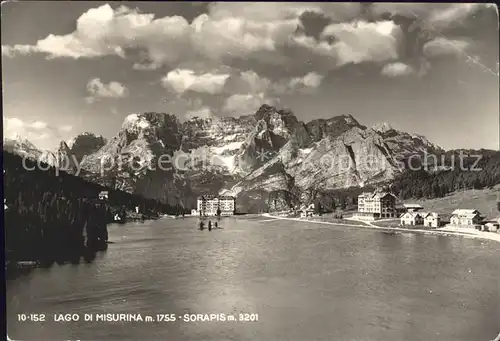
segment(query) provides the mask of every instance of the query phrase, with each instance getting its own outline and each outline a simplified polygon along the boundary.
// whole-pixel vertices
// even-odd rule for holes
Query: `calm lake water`
[[[192,341],[198,340],[299,341],[315,340],[336,341],[366,340],[389,341],[490,341],[500,332],[500,243],[449,237],[404,234],[392,235],[370,230],[247,217],[222,219],[221,229],[198,231],[196,219],[167,219],[109,227],[110,240],[113,244],[91,264],[56,266],[50,269],[38,269],[7,281],[7,323],[9,336],[16,340],[153,340]],[[177,322],[84,322],[84,313],[117,313],[149,315],[175,314]],[[239,317],[240,313],[258,314],[257,322],[183,322],[183,314],[224,314]],[[80,313],[81,320],[77,322],[54,322],[54,314]],[[45,322],[19,322],[18,314],[45,314]]]

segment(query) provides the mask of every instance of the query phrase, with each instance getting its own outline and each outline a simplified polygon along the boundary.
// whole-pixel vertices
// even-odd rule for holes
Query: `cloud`
[[[407,76],[415,74],[415,70],[411,66],[401,62],[395,62],[386,65],[382,68],[381,73],[383,75],[388,77],[392,77]]]
[[[231,96],[236,95],[232,100],[236,100],[240,101],[244,98],[274,98],[280,95],[293,93],[294,91],[313,90],[319,87],[325,77],[316,72],[312,71],[300,77],[284,78],[273,81],[266,77],[262,76],[251,70],[246,70],[232,74],[225,85],[224,94]]]
[[[28,122],[15,117],[3,117],[4,134],[4,138],[14,139],[18,136],[20,136],[34,142],[51,139],[51,137],[55,138],[59,138],[61,137],[59,133],[67,133],[73,128],[67,125],[57,126],[52,126],[45,122],[41,121],[36,121]]]
[[[128,93],[128,89],[120,83],[113,81],[107,84],[103,83],[99,78],[93,78],[88,82],[87,87],[87,92],[91,95],[86,98],[87,102],[92,103],[99,98],[119,98],[126,97]]]
[[[271,80],[266,77],[259,75],[255,71],[251,70],[243,70],[245,71],[233,72],[230,78],[226,81],[224,92],[228,94],[241,93],[245,94],[248,93],[266,93],[272,88],[273,84]]]
[[[18,118],[14,118],[4,117],[3,120],[4,132],[4,136],[8,137],[13,135],[11,134],[14,133],[14,137],[17,134],[16,130],[22,130],[24,126],[24,122]]]
[[[47,128],[47,123],[40,121],[36,121],[29,124],[27,124],[27,126],[37,130],[43,129]]]
[[[302,77],[298,77],[292,78],[289,82],[289,87],[293,89],[294,88],[301,86],[309,88],[317,88],[320,86],[324,76],[321,75],[315,72],[309,72],[309,73]]]
[[[432,4],[410,3],[374,3],[367,5],[356,3],[272,3],[260,2],[248,3],[216,2],[209,5],[206,13],[200,15],[189,22],[181,16],[168,16],[160,17],[123,6],[115,8],[107,4],[87,10],[77,19],[75,31],[61,35],[50,34],[31,45],[2,46],[2,54],[11,58],[17,54],[43,53],[49,58],[94,58],[111,55],[130,59],[135,70],[156,70],[167,65],[174,65],[185,74],[171,74],[176,79],[166,79],[166,83],[175,82],[177,94],[189,90],[218,94],[222,80],[207,89],[200,85],[190,85],[181,78],[194,79],[198,76],[213,74],[223,76],[225,72],[209,72],[210,68],[195,70],[190,66],[199,62],[240,68],[242,63],[256,62],[260,65],[268,65],[294,71],[294,76],[313,71],[321,74],[351,64],[374,62],[386,64],[399,59],[405,37],[400,25],[400,16],[411,18],[414,26],[439,33],[447,32],[489,4]],[[273,82],[265,83],[265,78],[260,76],[263,83],[253,86],[226,78],[227,84],[235,85],[240,93],[253,93],[266,92],[265,87],[273,87]],[[321,34],[312,36],[305,33],[306,19],[311,13],[324,19],[318,31],[326,24]],[[428,44],[426,55],[430,56],[435,54],[432,43]],[[239,77],[256,77],[249,73]],[[444,54],[442,47],[436,54]],[[96,100],[90,96],[89,102]]]
[[[369,7],[374,15],[379,16],[387,13],[393,16],[399,15],[404,17],[418,19],[424,28],[437,31],[442,31],[460,24],[465,19],[473,15],[482,8],[486,8],[490,4],[470,3],[447,3],[396,3],[374,3]]]
[[[45,53],[50,58],[66,57],[75,59],[100,57],[108,55],[115,55],[125,58],[125,49],[142,48],[146,50],[153,60],[172,61],[177,60],[183,53],[181,47],[189,36],[189,23],[182,17],[176,16],[154,19],[154,14],[144,14],[132,9],[122,6],[114,10],[108,3],[99,7],[90,9],[77,19],[75,32],[64,35],[49,34],[46,38],[39,40],[33,45],[16,45],[1,50],[3,54],[12,55],[16,52],[25,54],[35,52]]]
[[[330,3],[218,3],[210,5],[208,13],[196,17],[190,24],[181,16],[168,16],[156,19],[154,14],[146,14],[124,6],[114,9],[108,4],[88,10],[78,18],[75,31],[64,35],[51,34],[32,45],[3,46],[3,55],[12,56],[16,53],[25,54],[36,52],[44,53],[50,58],[92,58],[111,55],[127,58],[126,51],[138,50],[147,56],[147,63],[135,62],[134,68],[140,70],[150,70],[166,64],[187,60],[211,60],[230,64],[234,59],[257,60],[277,65],[284,65],[303,62],[284,53],[294,42],[290,39],[297,36],[297,29],[302,27],[301,16],[308,11],[321,14],[333,23],[324,33],[337,38],[338,43],[330,44],[324,41],[318,42],[314,40],[301,44],[300,33],[295,48],[303,49],[310,54],[326,55],[340,62],[334,63],[330,60],[324,60],[334,67],[348,63],[394,58],[394,40],[389,29],[390,23],[337,23],[354,19],[360,12],[360,5],[349,3],[342,4]],[[386,31],[380,31],[385,27]]]
[[[356,22],[333,24],[326,26],[322,34],[323,38],[334,37],[336,40],[333,44],[321,43],[316,48],[323,53],[332,54],[336,57],[338,67],[350,63],[357,64],[362,62],[391,60],[398,57],[398,50],[400,41],[402,38],[402,30],[392,21],[369,22],[363,21],[356,21]]]
[[[291,18],[297,18],[306,12],[323,13],[334,21],[346,21],[351,20],[359,14],[361,7],[358,3],[325,3],[303,2],[243,2],[239,3],[233,2],[215,2],[210,5],[210,13],[214,20],[225,18],[237,17],[255,21],[261,21],[266,22]]]
[[[261,59],[267,57],[270,62],[269,56],[279,56],[276,52],[280,46],[284,45],[295,31],[300,23],[298,18],[271,21],[267,22],[255,21],[239,17],[230,17],[214,20],[208,14],[203,14],[193,20],[192,24],[193,32],[191,38],[193,50],[207,58],[214,60],[229,61],[236,58],[253,59]]]
[[[73,130],[73,127],[70,125],[62,125],[64,126],[60,126],[59,129],[58,127],[59,131],[64,132],[69,132]]]
[[[227,74],[207,73],[197,74],[192,70],[184,69],[176,69],[171,71],[161,80],[164,87],[170,87],[177,93],[181,94],[189,90],[191,91],[203,93],[214,94],[220,93],[223,89],[226,82],[231,75]]]
[[[258,94],[236,94],[232,95],[225,100],[223,107],[223,111],[234,116],[238,116],[251,114],[255,113],[258,108],[263,104],[274,104],[277,100],[270,98],[266,97],[264,93],[260,93]]]
[[[138,70],[142,70],[140,71],[147,70],[156,70],[162,67],[162,65],[157,63],[151,63],[147,64],[141,63],[134,63],[133,65],[133,69]]]
[[[2,45],[2,56],[9,57],[11,58],[17,55],[17,54],[22,55],[28,55],[37,51],[35,47],[28,45],[17,45],[11,46],[6,45]]]
[[[466,49],[470,46],[469,42],[464,40],[443,38],[439,37],[426,43],[423,47],[423,52],[425,56],[430,57],[434,57],[452,55],[458,55],[463,54]]]
[[[462,21],[475,13],[486,5],[489,4],[471,3],[464,3],[462,4],[451,4],[447,7],[440,10],[436,10],[430,13],[428,20],[432,26],[438,29],[443,29],[454,26],[459,25]]]

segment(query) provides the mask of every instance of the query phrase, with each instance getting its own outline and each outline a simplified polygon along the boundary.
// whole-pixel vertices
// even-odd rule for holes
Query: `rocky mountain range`
[[[42,151],[40,150],[32,143],[18,134],[13,138],[4,138],[3,143],[3,149],[6,151],[17,154],[21,156],[32,156],[37,159],[42,155]]]
[[[298,120],[291,111],[277,109],[268,105],[262,105],[254,115],[235,117],[193,118],[183,122],[173,115],[158,113],[145,113],[128,115],[118,132],[109,142],[92,134],[79,135],[72,145],[62,143],[57,153],[53,154],[39,151],[26,141],[10,144],[8,148],[22,154],[21,150],[51,163],[60,156],[74,155],[74,161],[82,168],[80,175],[96,182],[173,204],[179,203],[185,206],[194,207],[197,195],[215,192],[237,196],[237,206],[245,210],[254,207],[270,206],[274,209],[286,208],[294,201],[305,201],[297,194],[314,189],[325,190],[361,186],[389,181],[402,171],[402,166],[411,154],[442,153],[442,149],[428,141],[425,137],[395,130],[387,123],[368,128],[362,125],[351,115],[338,116],[327,119],[317,119],[306,123]],[[71,164],[69,171],[76,169],[77,164]]]

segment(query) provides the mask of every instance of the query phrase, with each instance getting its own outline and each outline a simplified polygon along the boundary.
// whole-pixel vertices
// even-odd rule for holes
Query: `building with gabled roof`
[[[99,200],[108,200],[109,198],[109,192],[107,191],[101,191],[98,196]]]
[[[358,196],[358,211],[356,215],[358,218],[370,220],[385,218],[391,218],[396,217],[396,197],[394,194],[387,192],[380,192],[377,191],[373,192],[365,192]]]
[[[457,209],[452,212],[452,215],[470,215],[479,214],[481,213],[477,210],[475,209]]]
[[[450,225],[457,226],[469,227],[473,227],[479,225],[483,219],[479,211],[475,209],[457,209],[452,212],[450,219]]]
[[[426,213],[423,213],[424,222],[423,220],[423,222],[424,226],[429,227],[434,227],[436,228],[440,226],[441,222],[441,218],[439,214],[435,212],[430,212]]]
[[[421,212],[407,212],[403,214],[402,214],[400,218],[400,222],[402,226],[409,225],[422,225],[424,222],[424,218]]]

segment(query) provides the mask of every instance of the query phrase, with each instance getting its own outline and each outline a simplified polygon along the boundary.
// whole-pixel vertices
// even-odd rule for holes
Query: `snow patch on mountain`
[[[268,197],[270,193],[281,195],[297,190],[304,191],[311,189],[334,189],[380,182],[391,180],[399,171],[397,163],[413,153],[420,153],[434,146],[423,137],[396,131],[388,124],[375,125],[372,129],[360,125],[350,114],[315,120],[305,123],[297,120],[292,112],[264,105],[253,115],[234,117],[196,117],[182,122],[173,115],[158,113],[132,114],[126,117],[117,135],[82,161],[82,169],[99,175],[104,170],[100,178],[108,181],[109,185],[157,199],[170,201],[180,197],[188,199],[210,192],[248,195],[252,197]],[[119,170],[117,162],[120,158],[137,161],[133,170],[126,164]],[[172,165],[163,165],[162,172],[152,170],[167,156],[171,158]]]
[[[378,132],[385,133],[391,130],[395,130],[394,129],[389,123],[385,122],[381,123],[373,124],[372,129]]]
[[[143,129],[149,127],[149,122],[147,122],[145,118],[136,114],[129,114],[125,119],[123,123],[122,128],[127,129],[131,127],[137,126]]]
[[[42,155],[42,151],[39,149],[31,142],[25,138],[18,134],[13,138],[4,138],[3,143],[3,149],[7,151],[11,152],[24,157],[29,157],[34,159],[38,159]]]

